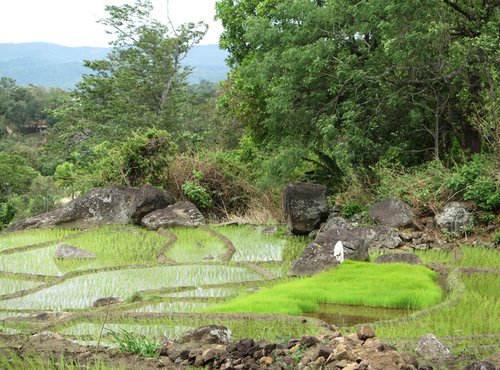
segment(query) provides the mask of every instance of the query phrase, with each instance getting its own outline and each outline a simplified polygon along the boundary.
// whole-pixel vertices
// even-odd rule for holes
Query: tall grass
[[[500,333],[500,280],[496,274],[474,274],[470,275],[462,274],[461,279],[465,286],[464,296],[459,300],[458,304],[449,306],[420,317],[416,320],[391,323],[381,323],[376,326],[377,334],[382,337],[418,337],[427,333],[433,333],[439,336],[458,336],[487,333]]]
[[[207,310],[209,312],[229,312],[276,313],[296,315],[317,310],[318,304],[323,303],[375,306],[391,308],[421,309],[437,304],[442,298],[441,288],[435,283],[436,273],[422,266],[410,266],[406,264],[376,264],[348,261],[336,268],[311,277],[296,279],[250,295],[245,295]]]

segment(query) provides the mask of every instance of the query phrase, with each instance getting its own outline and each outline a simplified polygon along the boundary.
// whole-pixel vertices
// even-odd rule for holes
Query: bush
[[[156,357],[159,355],[158,351],[160,347],[160,343],[150,340],[143,336],[137,336],[132,333],[122,329],[120,332],[109,330],[110,334],[119,347],[119,350],[125,352],[139,355],[145,357]]]
[[[452,174],[450,170],[444,167],[442,163],[438,161],[433,161],[423,165],[412,168],[408,170],[400,166],[390,166],[381,162],[374,167],[374,171],[378,180],[378,185],[376,191],[378,200],[386,198],[393,198],[400,199],[411,205],[421,213],[425,213],[429,212],[433,213],[437,212],[452,194],[450,190],[445,184]]]
[[[446,182],[446,186],[457,194],[461,194],[463,199],[475,202],[478,207],[486,211],[495,211],[500,209],[500,171],[494,157],[486,155],[475,155],[470,161],[457,167],[450,178]]]
[[[343,206],[340,212],[341,216],[345,218],[351,218],[355,215],[363,212],[367,210],[367,206],[360,204],[356,202],[352,202],[347,204]]]
[[[187,181],[181,187],[183,192],[185,196],[199,208],[207,208],[211,207],[212,203],[210,195],[204,187],[195,182]]]

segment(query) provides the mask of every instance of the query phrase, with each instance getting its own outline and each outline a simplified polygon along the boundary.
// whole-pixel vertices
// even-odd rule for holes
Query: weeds
[[[109,330],[109,333],[113,339],[118,345],[120,351],[129,353],[136,354],[143,357],[158,357],[159,354],[158,351],[161,345],[159,342],[151,340],[145,337],[140,335],[136,335],[123,329],[118,332],[112,331],[114,330]]]

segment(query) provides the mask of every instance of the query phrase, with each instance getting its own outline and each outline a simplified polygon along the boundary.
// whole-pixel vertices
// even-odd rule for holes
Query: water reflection
[[[316,312],[309,313],[305,313],[304,316],[316,318],[339,327],[348,327],[365,323],[369,323],[381,320],[393,319],[408,315],[413,312],[412,310],[359,306],[338,305],[332,304],[322,304]]]

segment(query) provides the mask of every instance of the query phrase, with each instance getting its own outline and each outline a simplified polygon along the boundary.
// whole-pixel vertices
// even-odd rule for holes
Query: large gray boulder
[[[383,226],[377,226],[373,227],[357,227],[350,230],[361,239],[365,240],[365,243],[370,250],[385,249],[395,249],[403,243],[402,239],[396,231],[390,228]]]
[[[319,234],[314,242],[310,243],[299,258],[293,265],[290,271],[291,275],[311,275],[328,269],[337,266],[338,262],[334,255],[334,246],[340,240],[344,246],[344,258],[363,261],[368,260],[369,256],[367,247],[363,239],[359,238],[353,231],[340,228],[333,228]]]
[[[437,337],[433,334],[427,334],[422,336],[420,340],[416,349],[417,354],[425,359],[437,364],[447,362],[453,358],[450,349],[441,343]]]
[[[9,227],[9,231],[60,226],[65,227],[90,227],[102,224],[121,224],[140,223],[143,214],[159,208],[163,208],[174,202],[173,197],[169,194],[158,190],[150,186],[146,186],[140,189],[136,188],[119,187],[95,188],[61,208],[17,222]]]
[[[464,204],[457,202],[451,202],[446,204],[443,208],[440,213],[436,214],[435,219],[436,223],[440,229],[446,231],[455,235],[460,235],[468,228],[473,226],[473,220],[472,215]]]
[[[369,211],[369,215],[373,221],[381,225],[393,228],[398,228],[413,225],[415,216],[410,206],[402,201],[400,200],[388,198],[372,206]]]
[[[157,210],[145,216],[142,220],[142,225],[151,230],[156,230],[161,227],[174,227],[178,226],[187,227],[197,227],[205,224],[205,220],[204,217],[195,205],[188,201],[180,201],[163,209]]]
[[[286,222],[291,233],[298,235],[306,235],[315,229],[319,227],[321,223],[327,219],[329,211],[327,196],[327,188],[321,185],[301,182],[289,184],[285,187],[283,199]]]
[[[172,194],[160,190],[150,185],[145,185],[136,192],[133,208],[134,210],[131,217],[134,224],[140,225],[143,217],[156,210],[165,208],[176,203],[176,200]]]

